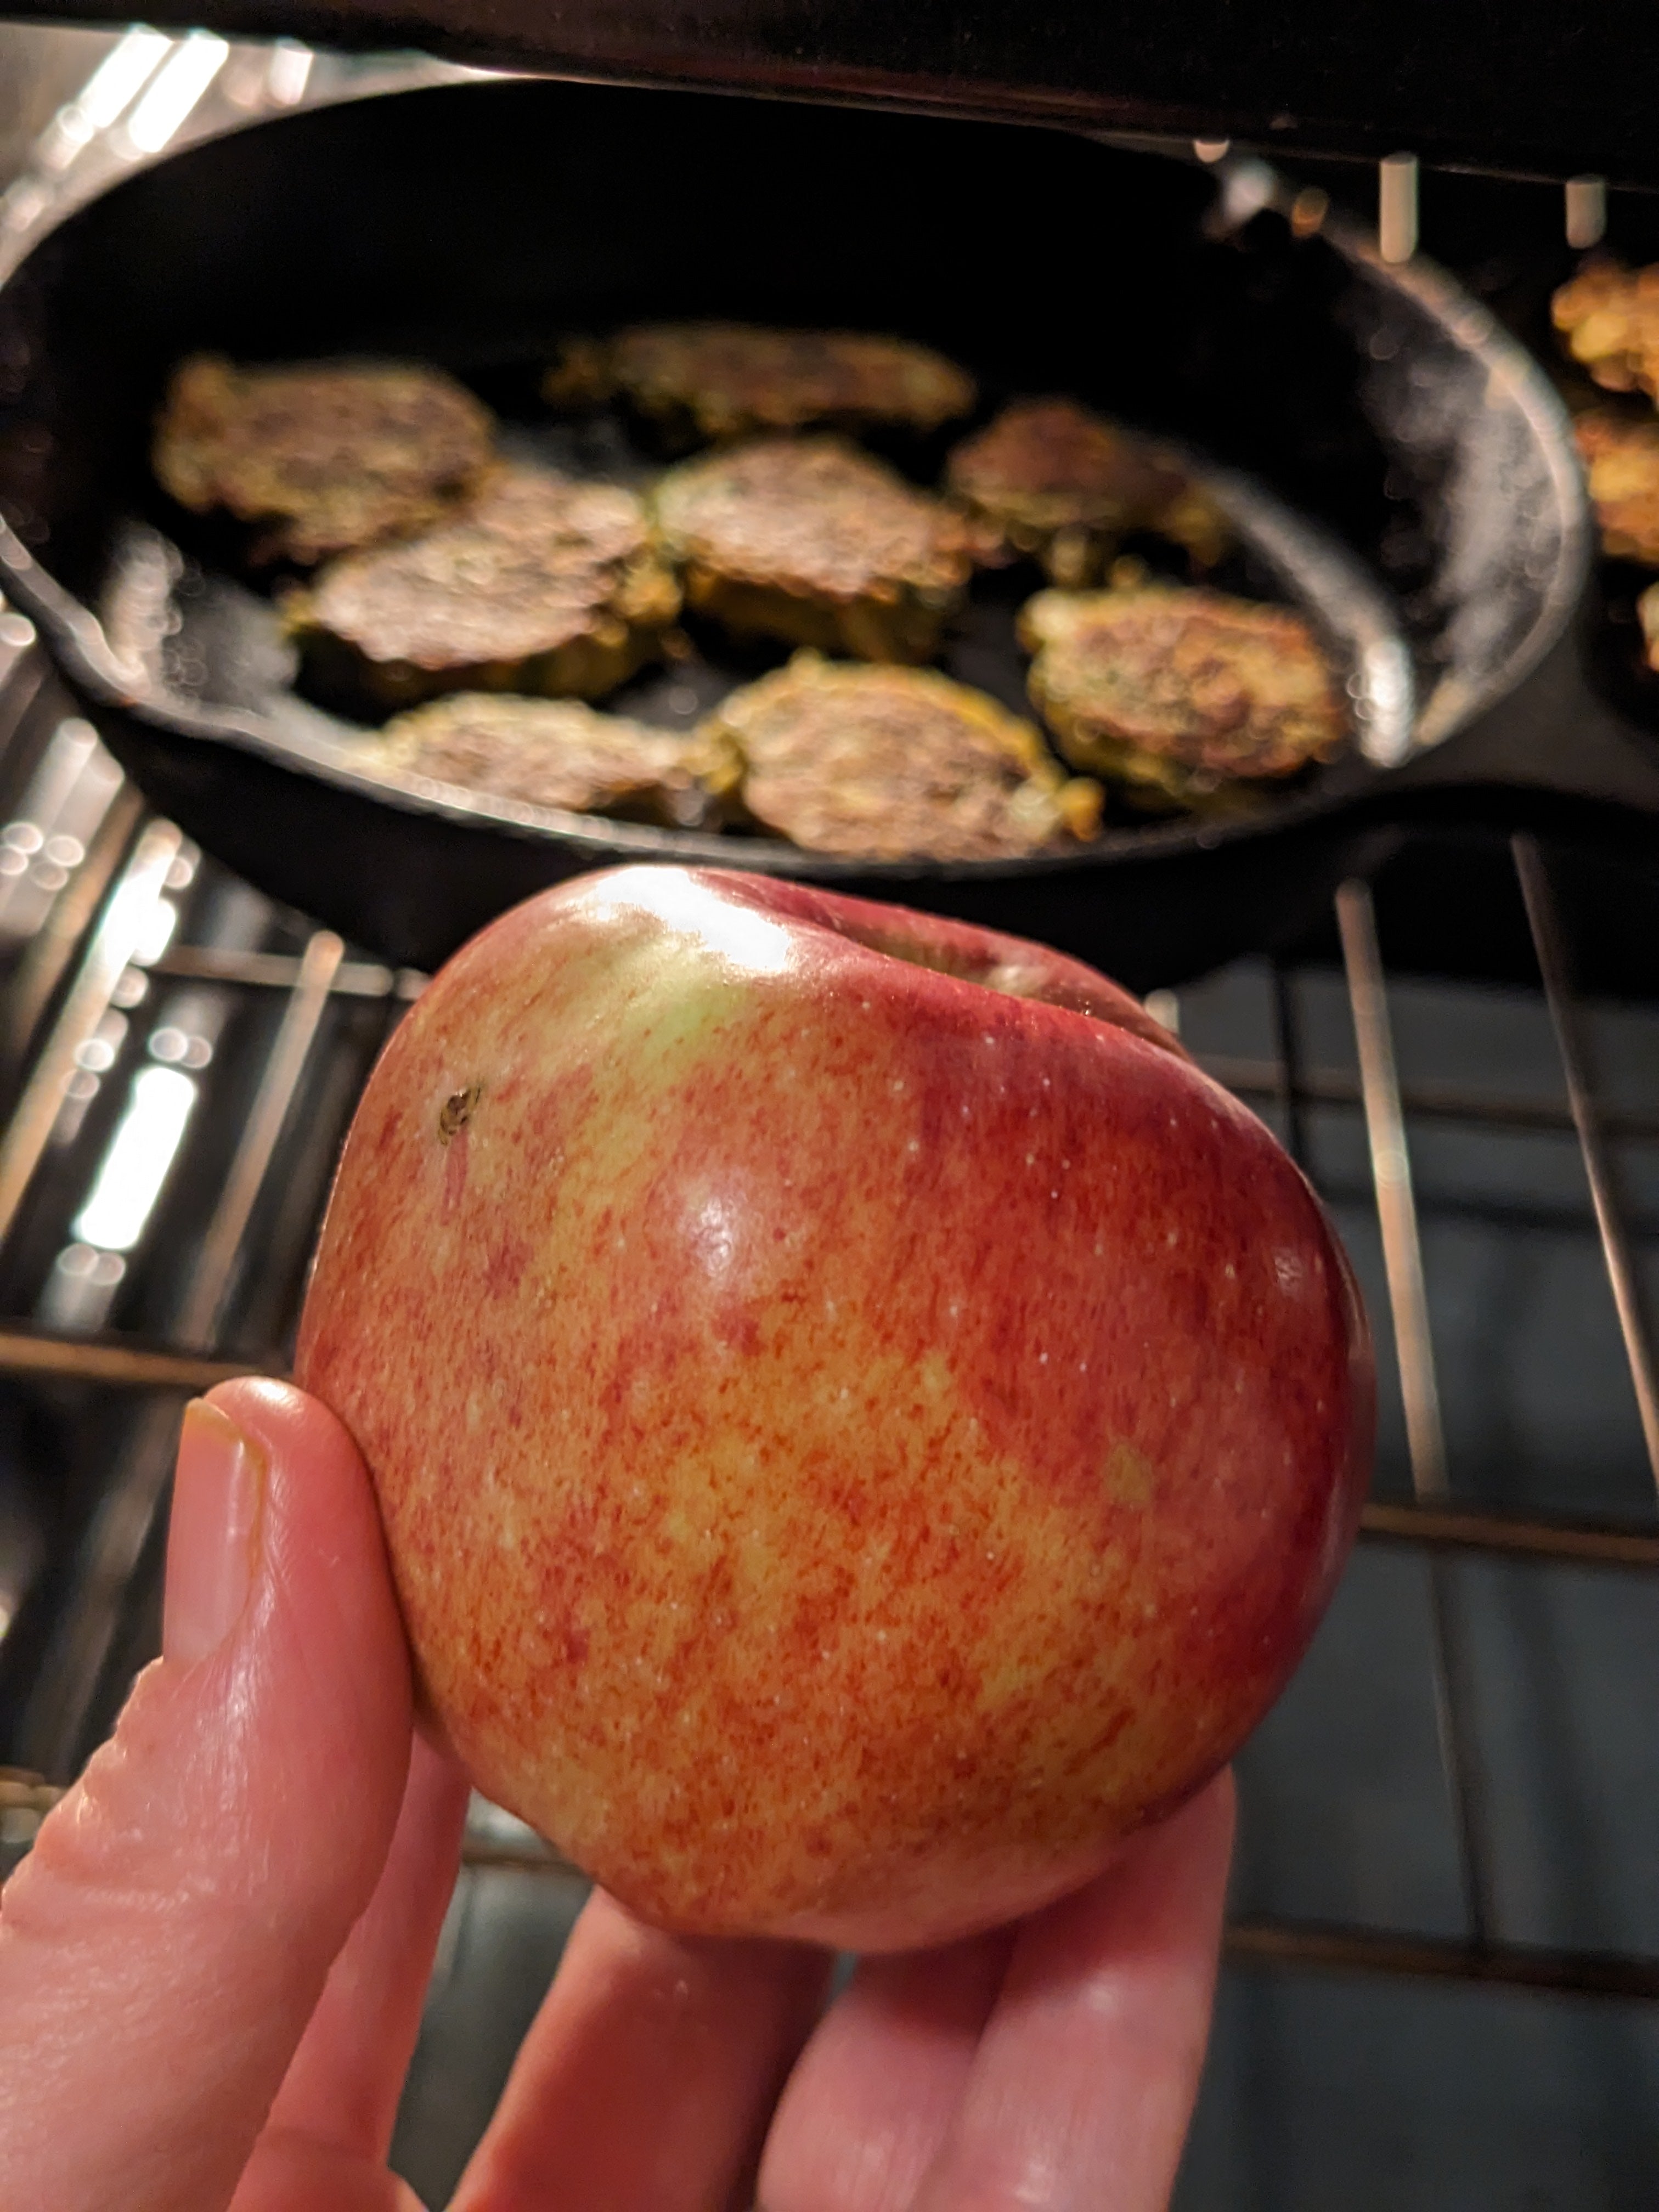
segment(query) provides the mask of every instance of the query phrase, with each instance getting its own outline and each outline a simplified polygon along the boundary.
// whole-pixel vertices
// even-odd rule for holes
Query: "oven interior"
[[[1647,1310],[1659,1284],[1659,890],[1650,834],[1466,802],[1452,811],[1401,806],[1285,938],[1156,996],[1155,1009],[1292,1147],[1335,1212],[1377,1328],[1382,1407],[1377,1478],[1356,1559],[1306,1665],[1241,1761],[1243,1821],[1218,2030],[1177,2202],[1183,2209],[1437,2206],[1481,2212],[1648,2206],[1659,2185],[1659,1753],[1646,1687],[1659,1669],[1659,1404]],[[42,1806],[98,1741],[156,1639],[167,1481],[182,1399],[222,1373],[284,1364],[326,1182],[365,1071],[422,981],[249,887],[143,800],[64,693],[26,619],[0,611],[0,1081],[9,1117],[0,1148],[0,1849],[25,1850]],[[400,2125],[395,2160],[427,2201],[442,2201],[558,1956],[581,1886],[516,1825],[477,1805]],[[1441,177],[1424,182],[1425,242],[1531,332],[1563,260],[1555,190]],[[1088,263],[1099,226],[1148,241],[1132,202],[1066,208],[1063,244],[1014,237],[1006,288],[1024,318],[1042,283]],[[1309,497],[1375,523],[1381,481],[1336,455],[1328,476],[1309,459]],[[1133,387],[1144,297],[1098,309],[1114,393]],[[943,246],[926,206],[902,211],[914,268],[957,249],[977,269],[988,233]],[[784,233],[733,241],[781,299],[798,281]],[[419,264],[387,240],[386,313],[411,317]],[[219,88],[272,83],[272,50],[230,48]],[[111,237],[112,331],[143,325]],[[1618,201],[1613,240],[1637,256],[1652,218]],[[1304,430],[1293,386],[1259,395],[1292,441]],[[1367,172],[1331,169],[1320,181],[1364,212]],[[360,68],[318,57],[313,97]],[[231,205],[198,219],[234,229]]]

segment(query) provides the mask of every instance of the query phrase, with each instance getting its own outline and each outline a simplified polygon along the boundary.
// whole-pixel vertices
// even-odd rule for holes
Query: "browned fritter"
[[[678,588],[657,556],[647,514],[636,495],[613,484],[570,480],[548,471],[503,467],[459,517],[419,536],[339,558],[289,603],[289,625],[322,674],[352,684],[380,703],[402,704],[449,690],[507,690],[595,697],[617,686],[656,652],[678,608]]]
[[[374,744],[372,759],[380,769],[420,775],[477,792],[552,808],[679,826],[695,825],[703,816],[706,797],[695,770],[701,750],[690,739],[570,700],[537,699],[494,693],[466,693],[438,700],[393,719]]]
[[[1074,587],[1098,581],[1124,536],[1148,530],[1184,545],[1202,565],[1212,565],[1224,550],[1228,534],[1224,517],[1168,453],[1066,398],[1018,401],[953,450],[947,465],[948,488],[993,532],[1006,552],[1035,556],[1058,584]]]
[[[1646,587],[1637,600],[1637,611],[1644,638],[1644,658],[1649,667],[1659,673],[1659,583]]]
[[[921,661],[936,652],[944,626],[961,605],[972,565],[969,527],[957,510],[915,489],[891,470],[836,438],[770,438],[703,455],[668,472],[656,488],[655,511],[666,552],[681,568],[687,605],[741,635],[760,635],[880,661]]]
[[[974,381],[965,372],[932,349],[892,337],[850,331],[776,329],[720,320],[642,325],[623,330],[610,341],[574,340],[544,383],[544,394],[556,404],[591,400],[620,390],[642,414],[672,428],[710,441],[830,422],[850,428],[888,423],[925,433],[971,411],[976,397]]]
[[[1659,421],[1625,417],[1610,410],[1595,410],[1576,418],[1575,437],[1586,467],[1589,489],[1600,527],[1603,549],[1608,555],[1659,568]]]
[[[194,513],[222,509],[258,529],[252,557],[306,564],[431,525],[477,484],[491,462],[493,420],[472,394],[439,370],[405,364],[342,362],[244,368],[218,356],[200,354],[174,370],[154,437],[153,465],[164,489]]]
[[[1603,388],[1621,392],[1640,391],[1659,397],[1659,265],[1631,271],[1609,258],[1590,261],[1553,296],[1553,319],[1571,354]]]
[[[831,664],[808,652],[724,701],[699,732],[713,756],[726,753],[743,807],[753,820],[808,849],[880,860],[923,856],[952,861],[1007,858],[1057,848],[1094,835],[1103,798],[1097,784],[1066,775],[1048,753],[1036,729],[987,696],[933,672]]]
[[[1092,593],[1043,592],[1027,604],[1020,617],[1021,640],[1036,656],[1029,677],[1030,693],[1066,759],[1074,767],[1115,779],[1154,800],[1199,805],[1243,780],[1274,779],[1331,756],[1345,739],[1346,718],[1329,666],[1305,621],[1284,609],[1194,588],[1148,586]]]

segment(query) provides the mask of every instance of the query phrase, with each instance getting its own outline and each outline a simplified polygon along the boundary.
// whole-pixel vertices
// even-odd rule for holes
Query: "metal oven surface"
[[[1659,1747],[1646,1688],[1659,1668],[1659,1394],[1644,1308],[1659,1260],[1659,875],[1646,857],[1466,823],[1391,831],[1301,941],[1154,1000],[1205,1064],[1277,1127],[1330,1202],[1364,1284],[1382,1355],[1383,1436],[1361,1548],[1309,1661],[1241,1762],[1243,1817],[1218,2027],[1177,2203],[1188,2212],[1228,2208],[1633,2208],[1659,2197]],[[0,1759],[45,1778],[0,1774],[0,1850],[25,1850],[44,1803],[88,1755],[156,1641],[166,1484],[182,1400],[222,1374],[285,1365],[310,1243],[337,1150],[369,1061],[422,984],[246,888],[147,808],[59,691],[25,619],[0,619]],[[581,1886],[517,1826],[477,1806],[398,2134],[398,2163],[428,2201],[441,2202],[556,1960]],[[275,58],[237,50],[221,58],[265,98]]]
[[[1659,55],[1659,23],[1638,0],[1571,9],[1534,0],[1505,12],[1499,36],[1490,9],[1472,0],[1359,0],[1338,13],[1314,0],[1258,9],[1205,0],[1153,10],[1130,3],[1034,9],[916,0],[900,10],[855,0],[574,0],[550,8],[541,0],[197,0],[184,16],[236,35],[299,38],[343,47],[414,46],[471,62],[617,82],[706,85],[763,94],[848,100],[1179,136],[1233,136],[1304,155],[1385,155],[1398,147],[1516,175],[1595,168],[1621,180],[1653,182],[1656,171],[1649,94]],[[82,0],[82,20],[125,22],[121,0]]]

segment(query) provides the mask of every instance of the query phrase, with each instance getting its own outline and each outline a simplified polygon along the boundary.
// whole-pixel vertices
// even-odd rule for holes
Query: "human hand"
[[[459,1851],[467,1793],[462,1776],[412,1732],[409,1662],[366,1471],[334,1417],[286,1385],[231,1383],[185,1417],[169,1548],[163,1656],[137,1682],[114,1735],[43,1825],[33,1852],[0,1895],[0,2205],[87,2212],[415,2212],[385,2159]],[[827,1960],[794,1947],[677,1939],[646,1926],[601,1893],[589,1903],[454,2203],[453,2212],[732,2212],[758,2198],[768,2212],[1152,2212],[1166,2203],[1195,2091],[1210,2010],[1233,1810],[1225,1777],[1162,1828],[1135,1838],[1106,1877],[1021,1924],[934,1953],[867,1960],[826,2014]]]

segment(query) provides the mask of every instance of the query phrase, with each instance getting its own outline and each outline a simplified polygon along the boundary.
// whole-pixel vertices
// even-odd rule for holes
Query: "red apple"
[[[1079,963],[1016,939],[782,882],[727,872],[641,866],[586,878],[520,906],[468,945],[425,991],[373,1075],[348,1143],[306,1306],[298,1374],[350,1425],[376,1481],[396,1581],[429,1711],[478,1784],[640,1912],[681,1931],[795,1936],[862,1950],[933,1943],[1035,1908],[1100,1869],[1127,1832],[1176,1805],[1231,1757],[1303,1652],[1350,1547],[1369,1458],[1373,1402],[1368,1337],[1348,1270],[1316,1197],[1268,1133],[1118,988]]]

